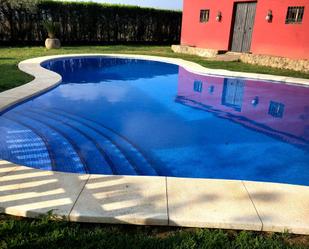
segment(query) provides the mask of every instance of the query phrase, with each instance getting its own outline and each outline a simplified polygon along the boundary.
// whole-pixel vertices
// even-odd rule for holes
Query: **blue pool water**
[[[309,88],[276,83],[230,78],[197,75],[175,65],[151,61],[97,57],[59,59],[46,62],[41,66],[61,74],[64,80],[61,85],[43,94],[0,114],[0,158],[19,164],[41,169],[67,172],[82,173],[127,175],[151,175],[202,178],[236,179],[309,185]]]

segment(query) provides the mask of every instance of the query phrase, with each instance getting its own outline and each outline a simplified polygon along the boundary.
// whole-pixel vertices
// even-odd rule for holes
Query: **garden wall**
[[[179,43],[181,26],[182,13],[177,11],[161,10],[131,6],[115,5],[110,5],[95,3],[87,3],[44,1],[25,0],[0,0],[0,44],[5,45],[29,45],[41,43],[45,40],[47,34],[42,25],[42,20],[52,20],[60,23],[61,27],[58,36],[64,44],[117,44],[121,43],[166,44]]]

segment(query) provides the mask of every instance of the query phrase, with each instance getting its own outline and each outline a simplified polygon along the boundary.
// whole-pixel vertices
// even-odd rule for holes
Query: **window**
[[[206,10],[201,10],[200,13],[200,23],[205,23],[209,21],[209,16],[210,10],[208,9]]]
[[[272,101],[270,103],[268,114],[276,118],[282,118],[283,116],[284,111],[285,107],[285,105],[284,104]]]
[[[302,21],[304,13],[304,7],[288,7],[286,18],[286,24],[298,24],[302,23]]]
[[[194,81],[194,86],[193,90],[196,92],[197,92],[201,93],[203,89],[203,83],[200,81]]]

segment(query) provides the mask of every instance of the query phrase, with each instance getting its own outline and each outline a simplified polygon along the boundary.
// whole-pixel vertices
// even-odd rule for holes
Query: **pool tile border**
[[[280,232],[288,231],[292,233],[303,234],[309,234],[309,187],[285,184],[221,180],[181,178],[165,177],[80,175],[76,174],[44,171],[16,165],[12,163],[0,160],[0,213],[29,217],[37,217],[52,209],[55,216],[78,222],[93,222],[148,225],[159,225],[235,229]],[[270,75],[234,72],[223,70],[205,68],[195,63],[179,59],[152,56],[121,54],[70,54],[66,55],[50,56],[35,58],[24,61],[19,64],[19,69],[36,77],[33,81],[22,86],[0,93],[0,112],[34,96],[38,95],[60,84],[61,76],[39,66],[43,61],[60,58],[99,56],[151,60],[175,64],[183,67],[190,72],[206,75],[236,77],[258,80],[265,80],[277,83],[297,84],[309,87],[309,80]]]

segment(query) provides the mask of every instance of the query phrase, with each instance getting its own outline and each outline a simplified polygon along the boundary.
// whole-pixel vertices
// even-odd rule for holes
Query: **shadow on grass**
[[[8,57],[0,57],[0,61],[3,60],[14,60],[14,58]]]

